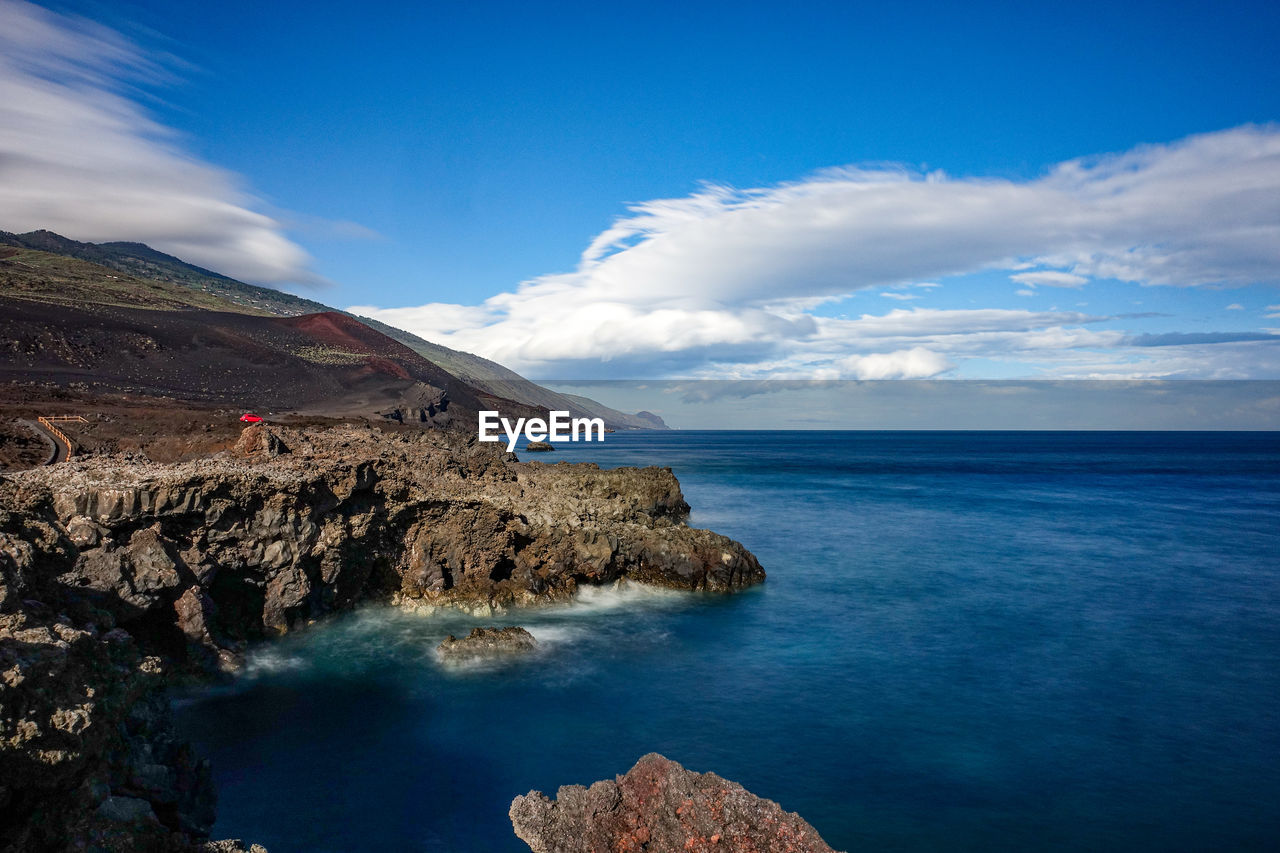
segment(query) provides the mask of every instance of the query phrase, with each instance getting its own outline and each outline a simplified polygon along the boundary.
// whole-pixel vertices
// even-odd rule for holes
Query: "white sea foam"
[[[251,652],[246,659],[243,675],[250,678],[286,672],[295,672],[304,670],[310,667],[310,662],[305,656],[287,651],[274,646],[264,645]]]
[[[451,658],[445,657],[436,652],[436,660],[444,671],[455,674],[474,674],[499,669],[510,664],[512,659],[507,658],[472,656]]]
[[[630,581],[621,580],[609,586],[581,586],[571,601],[563,606],[562,612],[583,616],[588,616],[620,609],[632,609],[638,607],[668,607],[688,601],[689,593],[652,586]]]
[[[250,651],[240,677],[248,682],[273,676],[334,670],[352,673],[397,661],[411,667],[416,661],[444,671],[460,674],[490,672],[504,668],[526,658],[442,662],[435,650],[448,633],[464,637],[473,627],[521,625],[539,641],[534,657],[563,654],[567,649],[601,641],[610,646],[613,641],[606,638],[617,630],[616,623],[621,614],[660,613],[688,606],[698,597],[688,593],[622,580],[606,586],[582,586],[571,599],[553,604],[514,608],[490,615],[468,613],[449,607],[413,610],[398,607],[368,606],[273,643],[261,645]],[[633,640],[637,626],[628,621]],[[640,633],[652,637],[652,632],[641,628]]]
[[[541,647],[561,645],[572,642],[580,638],[590,630],[580,626],[575,626],[555,624],[530,624],[527,628]]]
[[[611,647],[616,640],[616,618],[621,613],[631,614],[641,611],[662,611],[684,606],[694,598],[688,593],[623,581],[607,586],[584,586],[568,601],[532,607],[513,608],[496,620],[488,620],[495,625],[520,625],[530,632],[539,644],[531,655],[508,658],[444,660],[432,654],[442,672],[465,677],[497,671],[539,658],[548,663],[555,659],[556,665],[542,674],[563,681],[574,681],[594,671],[595,663],[583,665],[580,653],[569,650],[600,642]],[[437,631],[459,634],[476,625],[476,618],[455,613],[447,617],[437,612]],[[648,631],[640,631],[652,640],[656,635]],[[633,629],[629,634],[633,640],[638,636]]]

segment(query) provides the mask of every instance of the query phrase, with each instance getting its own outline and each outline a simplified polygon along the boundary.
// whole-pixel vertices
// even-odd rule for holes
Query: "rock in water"
[[[555,449],[554,445],[548,442],[542,441],[529,441],[526,445],[525,450],[532,452],[541,452],[554,451]]]
[[[232,839],[205,843],[195,849],[196,853],[268,853],[267,849],[258,844],[251,844],[246,848],[244,842],[238,839]]]
[[[466,638],[459,639],[450,634],[438,647],[438,651],[446,660],[454,660],[481,657],[495,657],[527,653],[535,648],[536,640],[526,629],[516,626],[502,627],[474,628]]]
[[[641,758],[626,775],[585,787],[578,785],[560,787],[556,801],[537,791],[515,798],[509,812],[516,834],[536,853],[618,853],[643,850],[714,853],[834,853],[815,830],[798,815],[784,811],[777,803],[757,797],[739,785],[711,773],[698,774],[654,752]]]

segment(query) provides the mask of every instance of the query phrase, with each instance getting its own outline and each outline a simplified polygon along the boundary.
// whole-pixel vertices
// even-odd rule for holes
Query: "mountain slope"
[[[91,396],[112,393],[197,403],[336,416],[387,414],[425,424],[474,423],[477,411],[493,408],[518,417],[535,414],[531,409],[472,387],[408,347],[342,313],[328,312],[282,317],[174,283],[137,278],[83,260],[12,246],[0,250],[0,381],[75,389]]]
[[[667,429],[660,417],[646,413],[639,416],[621,412],[589,399],[563,395],[543,387],[488,359],[444,347],[375,320],[342,312],[318,302],[272,289],[246,284],[157,251],[141,243],[119,242],[97,244],[75,241],[45,230],[18,234],[0,231],[0,245],[75,259],[124,274],[124,278],[112,279],[108,273],[67,266],[58,270],[58,275],[73,279],[97,275],[107,288],[125,292],[118,304],[147,307],[147,298],[153,298],[155,307],[181,305],[218,310],[289,317],[315,313],[342,313],[393,339],[481,393],[541,410],[568,410],[575,416],[602,417],[614,429]],[[24,285],[51,302],[58,299],[58,287],[38,283],[38,277],[28,276]],[[138,283],[148,281],[172,285],[169,289],[148,291]],[[15,256],[14,265],[34,263],[31,255]],[[212,299],[183,299],[183,289]],[[37,262],[49,270],[56,266],[45,260]]]
[[[76,305],[88,302],[154,310],[180,310],[199,309],[229,311],[266,315],[267,311],[231,303],[218,296],[172,283],[136,277],[84,260],[32,249],[0,246],[0,295],[58,304]]]
[[[111,242],[98,244],[75,241],[45,229],[21,234],[0,231],[0,244],[52,253],[90,262],[134,277],[171,283],[217,296],[244,308],[277,315],[293,315],[335,310],[321,303],[269,288],[253,286],[191,264],[153,249],[145,244],[130,242]]]

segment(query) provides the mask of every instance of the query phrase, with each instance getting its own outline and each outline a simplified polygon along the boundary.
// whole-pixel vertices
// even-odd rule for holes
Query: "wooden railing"
[[[87,419],[78,415],[64,415],[60,416],[38,417],[38,422],[65,445],[68,459],[74,454],[74,446],[70,438],[53,423],[57,422],[73,422],[88,423]]]

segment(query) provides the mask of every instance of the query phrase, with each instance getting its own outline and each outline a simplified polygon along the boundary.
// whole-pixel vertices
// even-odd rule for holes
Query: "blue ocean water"
[[[729,597],[610,588],[568,606],[509,614],[494,620],[368,608],[256,650],[247,674],[232,686],[177,701],[180,727],[212,761],[221,796],[215,837],[245,836],[278,853],[329,851],[525,851],[505,815],[513,795],[614,776],[650,750],[732,779],[806,817],[838,850],[1236,850],[1280,847],[1280,433],[1044,433],[680,432],[613,434],[602,444],[565,446],[552,459],[672,466],[694,508],[692,523],[736,537],[755,552],[770,575],[764,586]],[[432,653],[439,639],[482,622],[526,625],[542,643],[536,657],[505,665],[449,670]]]

